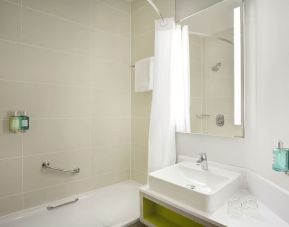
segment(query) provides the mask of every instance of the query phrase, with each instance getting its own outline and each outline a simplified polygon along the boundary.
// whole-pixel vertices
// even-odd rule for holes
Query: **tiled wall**
[[[151,92],[137,93],[133,91],[133,85],[132,87],[132,109],[133,107],[132,116],[132,141],[133,145],[132,160],[132,167],[133,179],[134,179],[142,183],[146,183],[147,169],[148,143],[149,122],[150,118],[150,111],[152,94]],[[134,0],[132,4],[132,61],[133,65],[137,60],[144,58],[149,57],[154,55],[154,20],[159,18],[158,16],[149,4],[144,0]],[[174,17],[175,11],[175,0],[156,0],[155,3],[162,13],[164,17]]]
[[[131,101],[130,53],[130,3],[124,0],[0,0],[0,148],[0,216],[14,211],[33,206],[129,178],[130,173]],[[31,118],[31,130],[24,134],[9,134],[7,117],[8,111],[26,109]],[[49,161],[52,165],[69,169],[77,166],[81,169],[80,174],[73,176],[53,173],[41,170],[42,161]]]

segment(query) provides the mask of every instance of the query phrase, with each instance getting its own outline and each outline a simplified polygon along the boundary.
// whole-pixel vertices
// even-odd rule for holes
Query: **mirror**
[[[189,29],[190,55],[190,85],[191,89],[190,106],[191,133],[231,137],[244,137],[244,96],[243,38],[243,4],[242,0],[176,0],[176,15],[182,25],[188,25]],[[189,16],[187,12],[193,12]],[[195,6],[195,8],[189,8]]]

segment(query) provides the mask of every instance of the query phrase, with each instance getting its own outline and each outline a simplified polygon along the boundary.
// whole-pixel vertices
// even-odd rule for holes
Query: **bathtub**
[[[102,188],[83,194],[64,199],[60,201],[52,202],[44,206],[30,209],[6,216],[0,219],[0,227],[113,227],[125,226],[139,219],[139,191],[138,189],[140,185],[132,181],[124,182]],[[76,198],[80,198],[77,202],[54,209],[50,210],[45,209],[48,206],[55,206],[75,199]]]

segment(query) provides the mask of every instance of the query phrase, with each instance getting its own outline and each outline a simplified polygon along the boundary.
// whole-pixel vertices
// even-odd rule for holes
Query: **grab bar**
[[[201,115],[197,114],[196,113],[196,118],[208,118],[212,115],[206,114],[199,114]]]
[[[43,162],[42,164],[42,168],[43,168],[47,169],[61,172],[66,173],[77,174],[81,171],[80,170],[79,168],[76,168],[72,170],[68,170],[54,167],[51,167],[49,162]]]
[[[65,203],[60,204],[56,206],[47,206],[47,210],[51,210],[64,206],[74,203],[80,200],[78,199],[80,198],[77,198],[72,201],[69,201]]]

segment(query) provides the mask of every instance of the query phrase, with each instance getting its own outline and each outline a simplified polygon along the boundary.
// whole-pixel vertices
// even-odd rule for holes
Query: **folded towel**
[[[154,62],[154,57],[150,57],[137,61],[135,64],[135,92],[144,92],[153,90],[153,82]]]

